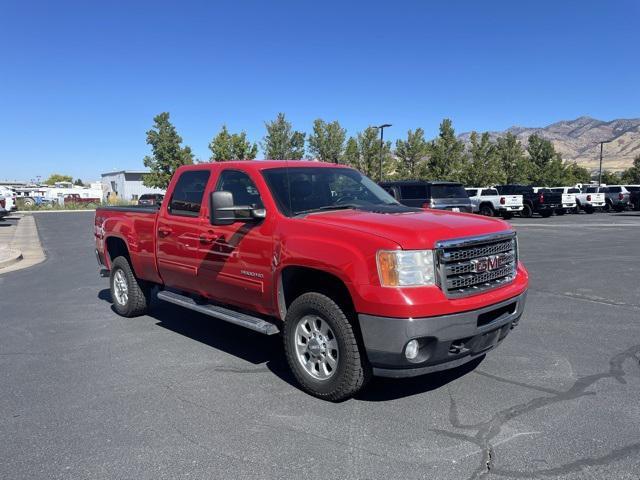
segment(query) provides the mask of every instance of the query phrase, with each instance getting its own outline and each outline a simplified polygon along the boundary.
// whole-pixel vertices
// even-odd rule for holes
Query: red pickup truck
[[[306,161],[242,161],[181,166],[173,176],[161,207],[99,207],[95,217],[96,254],[104,276],[109,276],[114,308],[121,315],[134,316],[146,313],[153,288],[158,298],[268,335],[282,333],[288,364],[302,388],[316,396],[334,401],[351,397],[373,376],[408,377],[460,366],[497,346],[518,322],[523,312],[529,274],[519,261],[516,235],[504,221],[460,213],[412,208],[400,204],[373,181],[354,169],[334,164]]]

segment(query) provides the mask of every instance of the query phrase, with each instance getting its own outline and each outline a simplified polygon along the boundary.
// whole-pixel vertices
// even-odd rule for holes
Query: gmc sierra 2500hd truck
[[[109,207],[97,209],[95,219],[96,254],[104,276],[108,275],[115,311],[130,318],[147,312],[152,289],[159,299],[269,335],[282,332],[287,361],[301,387],[313,395],[335,401],[353,396],[372,376],[409,377],[459,366],[479,357],[499,344],[522,317],[529,277],[519,260],[516,235],[504,221],[468,214],[404,207],[371,180],[352,168],[327,163],[304,161],[239,161],[179,167],[173,177],[160,207]]]

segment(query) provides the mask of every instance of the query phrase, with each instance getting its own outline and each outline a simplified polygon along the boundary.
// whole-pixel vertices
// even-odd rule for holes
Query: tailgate
[[[505,195],[501,197],[505,199],[504,205],[512,207],[516,206],[522,206],[523,204],[523,199],[522,195]]]
[[[574,204],[576,203],[576,199],[575,194],[570,194],[566,193],[568,194],[562,194],[562,203],[565,204]]]

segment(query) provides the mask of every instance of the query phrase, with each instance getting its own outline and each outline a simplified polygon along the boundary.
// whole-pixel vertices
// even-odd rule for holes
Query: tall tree
[[[145,186],[166,189],[173,174],[179,166],[193,164],[193,154],[189,146],[181,147],[182,139],[178,134],[175,128],[169,120],[170,116],[168,112],[164,112],[154,117],[154,125],[151,130],[147,131],[147,144],[151,145],[152,155],[144,158],[144,165],[150,169],[150,173],[144,176],[143,181]]]
[[[347,141],[344,153],[341,161],[345,164],[359,170],[360,168],[360,154],[357,139],[353,137],[349,137],[348,141]]]
[[[84,185],[83,181],[79,178],[75,180],[74,183],[75,186],[79,186],[83,187]]]
[[[73,180],[72,176],[55,173],[49,176],[43,183],[47,185],[52,185],[58,182],[72,182]]]
[[[580,166],[575,162],[565,164],[564,172],[564,177],[563,182],[560,183],[563,185],[574,185],[580,183],[582,184],[589,183],[591,179],[591,175],[588,169],[584,167]]]
[[[640,154],[634,158],[633,164],[630,168],[625,170],[622,174],[622,181],[629,184],[640,184]]]
[[[531,176],[531,180],[534,184],[542,186],[550,186],[557,185],[557,182],[561,180],[563,173],[563,167],[560,155],[556,152],[552,142],[534,134],[529,136],[528,140],[527,151],[531,160],[532,169]]]
[[[465,169],[462,178],[465,184],[481,187],[504,183],[507,178],[500,162],[496,144],[491,141],[489,133],[485,132],[480,136],[475,132],[472,132],[470,138],[470,144],[468,148],[468,161],[465,165]]]
[[[406,140],[397,139],[395,154],[399,161],[398,168],[398,176],[403,178],[414,179],[419,176],[419,163],[423,160],[427,153],[428,149],[428,144],[424,137],[424,130],[418,127],[415,131],[408,130]]]
[[[338,121],[327,123],[321,119],[315,119],[313,126],[313,132],[309,137],[308,141],[309,145],[309,150],[312,156],[326,162],[339,163],[344,151],[345,146],[346,130],[340,126]]]
[[[434,180],[459,180],[462,174],[462,170],[464,162],[464,143],[456,137],[455,132],[450,119],[444,119],[441,123],[439,129],[439,136],[429,144],[429,157],[427,169],[427,173],[430,178]]]
[[[496,153],[504,174],[506,183],[530,183],[531,162],[525,154],[525,151],[520,141],[510,132],[503,137],[498,138],[496,144]]]
[[[245,132],[230,134],[226,126],[227,125],[223,125],[221,130],[212,140],[209,144],[209,148],[212,153],[209,161],[245,160],[254,160],[258,151],[258,147],[256,143],[252,143],[247,140]]]
[[[374,127],[367,127],[364,131],[357,134],[357,142],[359,154],[359,168],[362,173],[373,179],[378,180],[380,173],[380,158],[382,150],[383,178],[393,174],[395,170],[395,164],[393,156],[391,154],[391,141],[385,142],[381,145],[378,135],[379,130]]]
[[[301,159],[304,155],[305,134],[301,132],[293,130],[291,123],[287,121],[284,113],[279,113],[276,119],[270,122],[265,122],[267,132],[263,140],[262,147],[265,153],[266,158],[271,159]]]
[[[618,184],[622,181],[620,175],[614,172],[611,172],[607,170],[603,170],[602,172],[602,176],[601,183],[607,185],[612,185]]]

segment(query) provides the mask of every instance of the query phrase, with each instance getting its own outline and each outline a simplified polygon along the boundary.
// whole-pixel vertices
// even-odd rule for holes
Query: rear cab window
[[[477,195],[478,190],[476,189],[465,189],[469,197],[473,197]]]
[[[206,187],[210,174],[210,170],[189,170],[182,173],[177,181],[170,200],[168,204],[168,213],[172,215],[195,217],[199,216]]]
[[[499,195],[497,190],[493,189],[486,189],[482,190],[482,195],[485,196],[495,196]]]

